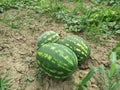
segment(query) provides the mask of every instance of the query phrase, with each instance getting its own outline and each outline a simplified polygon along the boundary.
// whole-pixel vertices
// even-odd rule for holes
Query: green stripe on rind
[[[90,47],[86,41],[81,37],[75,36],[77,35],[73,35],[71,36],[75,38],[79,41],[80,39],[83,43],[82,44],[86,46],[86,49],[88,49],[90,54]]]
[[[42,34],[41,35],[38,39],[38,40],[42,40],[47,38],[49,36],[56,34],[56,33],[52,31],[49,31],[45,32]]]
[[[62,67],[66,67],[65,63],[64,65],[63,62],[67,63],[67,65],[72,66],[70,68],[71,70],[74,66],[73,65],[77,63],[78,63],[77,58],[75,58],[76,56],[73,51],[72,52],[69,48],[65,47],[65,46],[60,47],[62,46],[57,44],[56,46],[56,44],[52,44],[51,46],[47,44],[43,46],[45,48],[41,48],[40,51],[42,52],[43,50],[43,52],[48,54],[52,56],[54,56],[55,61],[56,61],[56,63],[60,62],[59,63]],[[68,60],[67,58],[66,60],[64,56],[69,56]],[[57,47],[54,49],[50,49],[53,47]],[[56,51],[58,51],[63,51],[60,53]],[[45,50],[47,46],[47,50],[45,52]],[[72,62],[71,61],[71,60],[76,60]],[[60,61],[57,61],[55,60],[59,60]],[[66,48],[68,49],[64,49]],[[68,50],[68,53],[67,51]],[[62,52],[63,52],[63,53],[62,54]],[[66,53],[68,54],[65,54]],[[75,61],[76,61],[76,62],[75,63]]]
[[[60,67],[61,68],[61,70],[64,70],[65,69],[66,71],[71,71],[70,69],[67,69],[66,65],[64,65],[64,63],[63,64],[58,63],[58,60],[56,60],[53,58],[50,61],[48,58],[44,57],[44,54],[42,55],[39,54],[39,52],[38,52],[38,58],[37,59],[39,59],[39,62],[44,63],[46,64],[46,67],[47,67],[47,64],[49,66],[50,63],[51,63],[51,65],[54,65],[53,68],[50,65],[51,69],[54,69],[55,67],[54,66],[56,65],[56,67]],[[44,62],[43,61],[41,61],[43,58]],[[58,71],[60,70],[59,68]],[[39,57],[41,57],[39,58]],[[46,60],[46,61],[45,61]]]
[[[75,65],[77,66],[78,62],[77,58],[75,54],[72,50],[65,46],[62,46],[63,48],[63,53],[64,52],[68,53],[66,55],[64,54],[64,59],[68,61],[70,64]],[[68,59],[65,59],[66,56],[70,56],[69,57]],[[73,64],[69,61],[73,60]],[[64,49],[64,48],[68,48],[66,49]],[[62,47],[57,47],[60,48]],[[72,55],[71,56],[71,54],[72,54]],[[71,68],[72,68],[72,67],[71,66]]]
[[[63,69],[61,70],[61,67],[55,67],[54,69],[51,69],[51,68],[47,68],[48,66],[44,66],[45,64],[39,64],[43,70],[45,70],[45,73],[47,73],[50,76],[54,77],[54,76],[59,76],[59,77],[66,76],[67,77],[69,73],[69,71],[66,71],[66,69]],[[63,73],[61,73],[63,71]],[[73,72],[71,71],[71,72]],[[58,69],[57,68],[58,68]],[[55,70],[54,70],[55,69]],[[57,69],[57,70],[56,69]]]
[[[38,50],[37,57],[36,56],[38,64],[44,71],[48,76],[56,78],[65,78],[69,76],[76,70],[78,63],[77,58],[73,51],[66,47],[65,46],[53,43],[49,44],[51,43],[47,44],[43,46]],[[53,57],[48,59],[47,57],[49,57],[51,56]],[[57,50],[55,51],[59,50],[59,52],[56,52],[54,51]],[[63,52],[63,54],[60,53],[61,52]],[[63,55],[65,55],[63,57],[62,54]],[[67,56],[65,57],[64,57],[65,56]]]
[[[63,60],[65,59],[66,60],[72,65],[79,63],[78,62],[78,61],[75,54],[72,50],[65,46],[62,46],[61,48],[61,46],[57,46],[57,47],[62,49],[62,47],[63,47],[63,50],[61,53],[59,51],[58,54],[59,54],[62,56],[63,54],[63,57],[64,55]],[[72,61],[69,59],[75,60],[73,62],[69,62]],[[70,58],[66,59],[67,57],[68,55],[69,57]],[[64,51],[65,52],[67,52],[66,56],[65,54]],[[68,48],[66,49],[64,49],[64,48]],[[72,57],[71,55],[72,53]],[[57,49],[57,51],[58,51],[58,50]]]
[[[57,42],[55,41],[59,40],[60,37],[57,35],[53,33],[52,32],[49,36],[45,35],[48,37],[44,38],[44,36],[42,39],[42,36],[39,40],[38,38],[38,45],[37,43],[38,47],[40,47],[45,44],[49,42],[51,43],[52,42]],[[55,39],[55,40],[54,41],[54,39]]]
[[[56,64],[53,64],[52,62],[49,61],[47,61],[47,59],[46,60],[44,59],[44,62],[41,62],[40,60],[37,60],[39,66],[45,70],[49,71],[50,73],[55,73],[56,75],[64,75],[64,72],[70,72],[72,70],[68,71],[68,70],[66,70],[66,68],[62,68],[61,66],[59,67],[59,65],[57,63]],[[60,72],[64,71],[63,73]],[[44,62],[46,62],[45,64]],[[36,58],[39,59],[39,58]],[[46,61],[47,61],[47,62]],[[52,66],[51,66],[52,65]]]
[[[90,49],[86,41],[82,38],[75,35],[70,35],[72,36],[68,36],[64,38],[64,39],[59,41],[59,42],[57,43],[62,44],[68,47],[72,50],[74,51],[77,56],[79,60],[79,61],[83,61],[88,58],[88,57],[90,54]]]
[[[74,62],[74,64],[78,64],[78,61],[76,55],[72,50],[68,48],[69,49],[64,49],[65,51],[66,52],[73,55],[70,56],[70,57],[72,60],[75,59]],[[66,46],[65,45],[65,47],[66,47]],[[60,47],[59,46],[59,48],[60,48]]]
[[[61,71],[55,71],[45,67],[44,65],[41,65],[41,69],[42,69],[44,73],[51,77],[55,78],[62,79],[66,78],[72,75],[74,71],[69,72],[71,73],[67,72],[63,71],[65,70]]]
[[[65,75],[61,76],[55,74],[54,76],[52,72],[51,74],[50,72],[45,70],[41,68],[44,73],[49,76],[53,78],[60,79],[64,79],[69,77],[73,74],[71,72],[70,74],[63,76]]]
[[[67,40],[65,40],[60,43],[62,44],[68,47],[74,51],[74,52],[82,55],[82,51],[84,55],[85,54],[86,54],[82,49],[71,41]],[[66,45],[66,44],[67,44],[68,45]]]
[[[44,32],[38,39],[37,42],[37,46],[40,47],[45,44],[51,42],[49,43],[53,42],[57,42],[60,38],[60,36],[58,35],[59,34],[53,31],[46,31],[48,32]]]
[[[81,57],[85,57],[89,55],[86,55],[86,52],[84,52],[84,50],[82,48],[71,42],[68,41],[64,41],[64,43],[63,43],[65,45],[64,43],[66,43],[70,45],[68,46],[71,49],[76,53],[77,57],[79,58],[79,60],[82,60],[82,58]],[[83,59],[85,59],[83,58]],[[70,46],[70,47],[69,46]]]

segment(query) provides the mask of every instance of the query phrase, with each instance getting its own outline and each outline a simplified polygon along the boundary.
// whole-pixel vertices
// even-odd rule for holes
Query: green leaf
[[[10,69],[9,72],[8,70],[4,76],[0,78],[0,90],[6,90],[7,88],[7,84],[9,84],[12,80],[12,78],[8,79],[7,79],[10,72]]]
[[[0,8],[0,13],[2,13],[3,12],[3,8],[1,6]]]
[[[119,72],[120,73],[119,69],[119,65],[117,63],[116,65],[116,82],[119,82],[119,74],[120,76]]]
[[[112,52],[112,61],[109,72],[109,82],[112,83],[112,81],[111,81],[114,74],[117,68],[117,65],[116,60],[117,62],[116,56],[116,52]]]
[[[120,34],[120,30],[117,30],[116,33],[119,34]]]
[[[116,23],[114,20],[114,22],[110,22],[109,21],[108,26],[113,27],[117,24]]]
[[[115,83],[112,85],[110,90],[118,90],[118,89],[120,86],[120,81],[116,83]]]
[[[112,63],[110,69],[110,77],[108,78],[112,78],[113,75],[116,69],[116,64],[114,63]]]
[[[98,68],[101,73],[102,77],[102,79],[100,80],[102,80],[104,85],[106,85],[107,74],[107,70],[106,72],[105,68],[103,64],[102,65],[101,64],[99,68]]]
[[[86,85],[87,83],[91,78],[95,72],[95,71],[99,70],[96,68],[92,68],[89,72],[82,80],[80,83],[80,85]]]
[[[27,81],[31,82],[34,81],[34,77],[32,76],[28,76],[27,78],[26,76],[26,81]]]

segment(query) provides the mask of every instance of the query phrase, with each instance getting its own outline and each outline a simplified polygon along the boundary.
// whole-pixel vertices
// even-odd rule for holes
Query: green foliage
[[[1,0],[0,3],[0,12],[4,12],[2,11],[10,9],[12,8],[17,9],[24,7],[29,8],[33,8],[37,6],[40,6],[40,1],[42,0]]]
[[[38,69],[35,74],[34,76],[36,77],[38,81],[41,86],[43,85],[43,78],[45,75],[43,71],[39,68]]]
[[[4,16],[0,18],[0,20],[4,22],[6,24],[12,28],[17,29],[21,26],[22,22],[23,21],[15,21],[17,18],[17,16],[13,16],[11,12],[10,12],[8,16],[5,10],[4,12],[3,15]]]
[[[78,90],[87,90],[87,84],[88,82],[92,77],[97,69],[96,68],[92,68],[86,76],[80,80],[79,84],[77,84]]]
[[[99,4],[112,5],[120,5],[120,1],[118,0],[92,0],[90,1],[98,5]]]
[[[26,78],[25,76],[25,81],[33,82],[34,80],[34,76],[27,76]]]
[[[83,3],[87,3],[85,1],[81,0],[69,0],[66,2],[73,2],[75,7],[74,8],[66,7],[68,6],[64,5],[64,2],[59,0],[31,0],[33,1],[27,0],[1,0],[0,3],[0,12],[2,12],[11,8],[27,8],[32,9],[38,13],[40,13],[40,16],[42,16],[46,14],[50,16],[58,22],[62,23],[64,24],[64,28],[68,31],[78,32],[83,31],[87,31],[89,37],[95,36],[99,36],[103,35],[106,37],[107,37],[113,34],[120,34],[120,11],[119,11],[120,9],[119,4],[120,6],[120,1],[116,0],[91,0],[94,4],[91,3],[91,4],[87,6]],[[12,27],[10,28],[18,28],[20,27],[20,23],[16,22],[11,22],[8,24]],[[105,6],[105,4],[101,5],[103,4],[101,3],[107,3],[107,5],[112,5],[110,6]],[[101,4],[99,4],[100,2]]]
[[[11,82],[12,79],[10,79],[12,78],[8,79],[8,74],[9,76],[10,71],[6,72],[6,73],[2,78],[0,75],[0,90],[7,90],[8,89],[7,85]]]
[[[2,11],[5,10],[12,8],[17,8],[15,4],[16,4],[16,0],[0,0],[0,12],[4,12]]]
[[[76,32],[84,30],[83,29],[83,24],[82,26],[83,20],[81,20],[81,16],[79,16],[80,11],[81,12],[85,12],[86,10],[86,9],[82,2],[76,2],[76,7],[72,10],[67,9],[63,10],[59,10],[58,12],[54,13],[53,17],[59,22],[65,23],[64,24],[64,28],[68,31],[72,31]]]
[[[60,11],[56,13],[55,18],[56,18],[58,22],[60,22],[64,23],[64,25],[65,29],[69,31],[73,31],[78,32],[76,31],[81,31],[81,28],[80,21],[79,17],[76,16],[71,13],[68,13],[64,11]]]
[[[107,8],[102,7],[96,8],[97,7],[92,7],[89,9],[88,10],[86,14],[88,15],[85,21],[86,25],[87,25],[86,27],[88,28],[85,28],[89,31],[91,31],[95,29],[93,28],[94,26],[96,30],[97,28],[97,32],[99,32],[103,33],[107,35],[115,34],[119,29],[120,31],[120,24],[119,19],[120,21],[120,16],[119,7],[114,7],[115,6],[111,7],[105,7]]]
[[[110,51],[108,56],[110,59],[110,57],[112,53],[112,52],[116,52],[117,58],[118,61],[120,58],[120,42],[118,43],[117,44],[114,48],[113,48],[111,52]]]
[[[77,84],[78,90],[88,90],[87,88],[87,84],[89,80],[93,77],[93,74],[96,78],[96,80],[100,86],[101,90],[118,90],[118,89],[120,86],[120,79],[119,81],[120,77],[119,79],[120,75],[120,68],[117,62],[117,57],[120,56],[120,52],[118,53],[117,49],[120,48],[120,43],[118,43],[114,49],[113,47],[111,54],[110,53],[111,57],[111,63],[109,69],[106,68],[103,64],[98,67],[93,67],[85,77],[82,77],[84,78],[80,80],[79,84]]]
[[[108,69],[105,69],[104,65],[100,65],[100,67],[98,69],[100,73],[100,74],[95,75],[98,77],[96,78],[99,78],[98,82],[100,82],[101,80],[102,84],[102,89],[105,90],[118,90],[119,86],[120,88],[120,83],[119,78],[120,74],[119,70],[120,68],[118,64],[117,63],[116,52],[112,52],[112,58],[110,66],[110,69],[106,70]]]
[[[120,21],[119,23],[120,17],[120,13],[119,9],[120,9],[118,6],[113,6],[104,8],[106,7],[104,6],[98,6],[94,5],[87,7],[82,3],[77,1],[76,6],[72,11],[66,10],[59,10],[53,14],[52,13],[52,17],[53,17],[59,22],[65,23],[64,24],[64,26],[66,30],[71,31],[77,32],[80,31],[86,30],[92,34],[99,35],[105,34],[106,36],[107,37],[113,34],[119,33],[120,31]]]

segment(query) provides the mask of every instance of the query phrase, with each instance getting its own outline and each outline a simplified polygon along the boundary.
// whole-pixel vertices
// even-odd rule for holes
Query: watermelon
[[[90,48],[87,42],[82,38],[76,35],[70,35],[68,36],[67,36],[58,42],[60,44],[64,45],[68,47],[72,50],[73,50],[76,55],[78,59],[79,64],[80,63],[84,61],[89,57],[90,53]]]
[[[48,31],[46,32],[45,32],[41,35],[38,37],[37,44],[38,48],[47,43],[57,42],[60,38],[59,34],[53,31]]]
[[[48,43],[46,44],[39,48],[39,49],[36,56],[37,62],[43,72],[50,77],[58,79],[64,79],[71,76],[76,69],[78,64],[77,56],[75,54],[72,50],[67,47],[66,46],[55,43]]]

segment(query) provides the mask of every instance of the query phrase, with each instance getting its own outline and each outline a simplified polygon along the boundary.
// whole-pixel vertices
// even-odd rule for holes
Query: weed
[[[97,69],[96,68],[92,68],[88,74],[83,78],[80,80],[79,84],[77,84],[78,90],[87,90],[87,84],[88,82],[91,78]]]
[[[43,84],[43,77],[44,73],[39,69],[38,69],[35,74],[34,76],[38,79],[39,84],[42,86]]]
[[[105,69],[104,65],[100,65],[100,67],[98,69],[100,73],[100,74],[95,75],[98,77],[97,80],[99,78],[98,82],[101,83],[102,83],[102,89],[105,90],[117,90],[120,86],[119,75],[120,77],[119,70],[120,69],[118,64],[117,63],[116,52],[112,52],[112,59],[110,67],[110,69],[106,70],[108,69]]]
[[[7,14],[8,13],[4,12],[3,19],[2,19],[5,24],[7,21]]]
[[[34,81],[34,76],[27,76],[26,78],[25,76],[25,81],[29,81],[30,82]]]
[[[120,58],[120,42],[118,43],[117,44],[114,48],[113,48],[111,52],[110,53],[109,51],[108,58],[110,58],[110,57],[112,53],[112,52],[116,52],[117,58],[118,61]]]
[[[11,20],[9,24],[11,28],[18,29],[20,27],[21,23],[19,22],[13,22]]]
[[[119,65],[117,63],[117,57],[116,53],[118,48],[120,48],[120,43],[118,43],[115,48],[114,47],[110,55],[113,57],[111,57],[111,61],[110,68],[108,69],[104,67],[106,66],[102,65],[98,66],[100,67],[93,67],[85,77],[81,80],[80,81],[78,85],[77,83],[78,89],[79,90],[88,90],[86,86],[87,86],[87,82],[91,79],[92,76],[93,78],[93,74],[95,76],[96,80],[100,86],[101,90],[118,90],[118,89],[120,86],[120,79],[119,81],[120,74],[120,70],[119,72],[120,68]],[[117,53],[118,55],[120,54],[118,53]]]
[[[0,3],[1,12],[4,12],[2,11],[7,10],[11,8],[17,8],[15,4],[16,2],[16,0],[1,0]]]
[[[17,0],[9,0],[11,1],[6,0],[4,1],[2,0],[0,5],[2,6],[0,7],[11,7],[11,8],[15,6],[21,7],[25,7],[28,8],[33,9],[39,13],[43,13],[42,14],[46,13],[53,17],[54,18],[59,22],[65,23],[64,24],[64,26],[66,30],[71,31],[77,32],[81,31],[86,30],[92,34],[94,31],[96,35],[101,35],[103,34],[107,36],[105,37],[109,37],[110,35],[118,33],[119,35],[120,29],[120,22],[119,24],[120,17],[119,6],[104,7],[102,6],[103,5],[99,6],[94,5],[87,7],[83,4],[83,0],[78,0],[74,1],[76,7],[71,11],[61,2],[63,1],[56,0],[50,1],[52,0],[32,0],[34,1],[24,0],[21,1]],[[96,0],[96,2],[104,2],[115,3],[119,3],[115,0],[106,0],[108,1],[100,0]],[[17,28],[19,27],[19,23],[11,22],[10,21],[10,26],[13,28]],[[95,0],[92,0],[92,2],[95,2]],[[6,21],[5,17],[4,20],[5,21]],[[71,1],[73,0],[69,0]],[[41,15],[40,16],[41,18]]]
[[[2,77],[0,77],[0,90],[7,90],[8,89],[7,85],[12,81],[12,78],[8,79],[7,79],[10,72],[9,70],[7,73],[6,71],[6,74]]]
[[[109,6],[114,5],[120,5],[120,1],[118,0],[92,0],[90,1],[98,5],[100,4],[111,5]]]
[[[39,5],[40,0],[31,0],[33,1],[27,0],[1,0],[0,3],[1,11],[4,11],[12,8],[17,9],[23,8],[24,7],[28,8],[32,8],[36,6],[40,6]]]
[[[10,13],[8,18],[7,15],[6,11],[4,11],[3,16],[2,18],[1,16],[1,21],[2,21],[6,24],[10,26],[11,28],[18,29],[22,23],[20,22],[22,21],[13,21],[19,17],[16,17],[14,16]]]
[[[30,58],[26,58],[26,60],[24,56],[23,59],[25,59],[24,62],[27,63],[28,63],[28,67],[31,68],[35,68],[36,66],[34,65],[36,65],[34,61]]]

